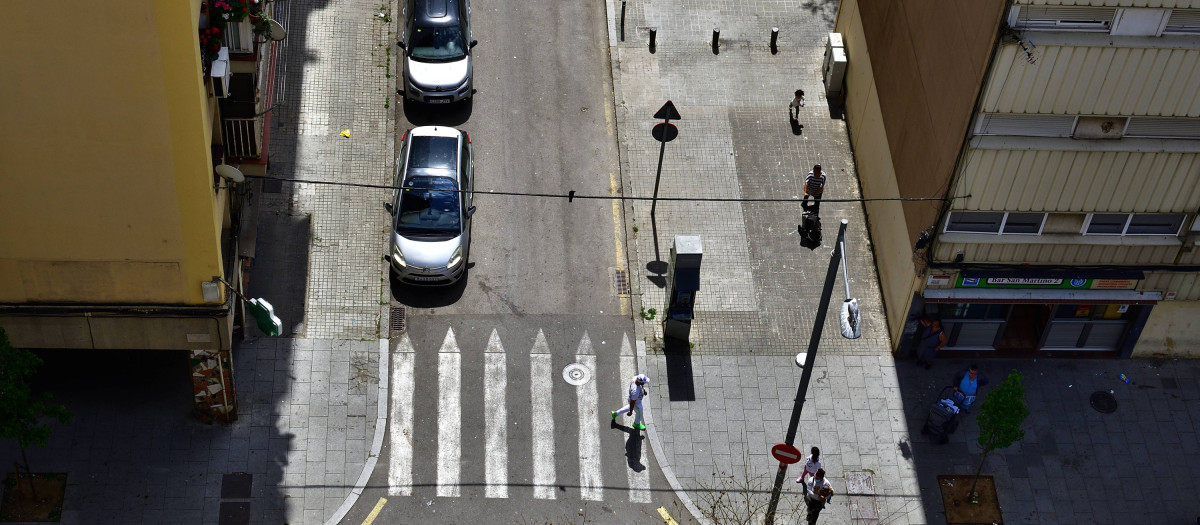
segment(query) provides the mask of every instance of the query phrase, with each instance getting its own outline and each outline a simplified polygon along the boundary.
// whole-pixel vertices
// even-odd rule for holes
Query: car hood
[[[430,88],[454,88],[466,81],[470,72],[470,56],[451,62],[422,62],[406,57],[409,79],[419,87]]]
[[[408,266],[435,267],[446,267],[455,250],[461,246],[463,241],[462,234],[447,241],[434,241],[406,238],[393,232],[393,242],[400,250]]]

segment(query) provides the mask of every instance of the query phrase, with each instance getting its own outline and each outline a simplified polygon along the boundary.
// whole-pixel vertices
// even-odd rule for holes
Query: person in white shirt
[[[798,483],[804,483],[805,477],[814,476],[818,470],[823,469],[823,465],[820,459],[820,451],[818,447],[814,446],[811,450],[811,456],[808,457],[801,474],[796,481]]]
[[[638,374],[630,384],[628,398],[628,405],[617,410],[611,412],[612,419],[615,420],[618,415],[623,414],[628,415],[636,411],[636,415],[633,427],[639,430],[647,429],[643,422],[643,413],[642,400],[645,395],[650,378],[643,374]]]
[[[833,494],[833,490],[831,484],[827,481],[825,476],[826,474],[823,468],[817,471],[811,484],[808,491],[810,493],[825,494],[823,500],[825,503],[829,502]]]

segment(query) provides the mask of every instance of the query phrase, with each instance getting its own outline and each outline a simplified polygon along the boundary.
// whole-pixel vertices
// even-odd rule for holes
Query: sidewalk
[[[860,197],[845,122],[825,100],[820,71],[824,41],[836,17],[837,1],[802,4],[774,1],[735,5],[711,0],[627,3],[624,43],[620,41],[620,0],[609,0],[609,33],[625,196],[649,197],[653,192],[660,145],[650,137],[654,112],[669,99],[677,106],[679,138],[665,146],[660,197],[800,198],[803,179],[814,163],[823,164],[828,180],[821,210],[825,243],[814,251],[800,247],[796,229],[801,217],[798,203],[659,202],[653,223],[645,200],[628,206],[632,280],[641,308],[664,311],[664,280],[653,271],[665,267],[674,235],[701,235],[705,252],[689,351],[663,353],[661,316],[640,324],[646,373],[660,381],[648,400],[656,457],[700,512],[713,510],[713,490],[749,487],[769,492],[778,463],[769,457],[770,446],[783,441],[801,371],[794,363],[795,354],[806,350],[840,218],[848,219],[847,256],[852,291],[863,310],[862,339],[841,338],[836,313],[844,291],[838,275],[795,445],[804,451],[817,444],[838,496],[821,516],[821,523],[945,523],[936,475],[973,473],[980,454],[972,415],[945,446],[934,446],[918,433],[935,395],[966,362],[939,362],[931,372],[892,358],[862,205],[828,201]],[[1011,367],[1025,371],[1030,415],[1025,442],[990,456],[983,472],[995,476],[1006,523],[1114,523],[1133,513],[1156,515],[1154,522],[1190,523],[1200,511],[1188,472],[1200,467],[1197,451],[1197,364],[1044,359],[1040,362],[980,361],[996,386]],[[792,467],[780,506],[779,523],[804,521]],[[1121,406],[1116,414],[1102,415],[1087,405],[1091,391],[1117,389]],[[795,126],[789,123],[786,107],[795,89],[804,89],[808,103]],[[1115,382],[1117,374],[1134,370],[1146,379],[1133,387]],[[771,27],[780,27],[778,55],[768,49]],[[1132,502],[1115,495],[1128,486],[1140,486]],[[647,49],[650,26],[658,29],[655,54]],[[721,28],[719,55],[709,45],[715,27]]]

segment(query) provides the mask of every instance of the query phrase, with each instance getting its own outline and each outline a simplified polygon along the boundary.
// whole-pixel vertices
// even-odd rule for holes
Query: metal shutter
[[[1200,33],[1200,9],[1173,9],[1164,31],[1166,33],[1189,33],[1196,34]]]
[[[1124,136],[1137,137],[1176,138],[1200,138],[1200,119],[1190,118],[1164,118],[1142,117],[1131,117]]]
[[[977,134],[982,135],[1009,135],[1051,137],[1070,137],[1074,129],[1075,116],[1066,115],[1012,114],[984,114],[978,127]]]
[[[1017,16],[1017,27],[1066,26],[1092,26],[1108,28],[1116,16],[1116,8],[1094,7],[1030,7],[1020,7]]]

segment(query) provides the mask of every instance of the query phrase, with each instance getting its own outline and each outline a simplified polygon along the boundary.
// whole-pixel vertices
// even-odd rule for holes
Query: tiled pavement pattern
[[[935,445],[919,432],[935,396],[967,362],[940,362],[929,372],[891,357],[862,205],[827,200],[860,197],[845,124],[824,100],[820,71],[825,35],[832,27],[837,3],[754,2],[733,4],[714,0],[628,2],[624,43],[618,40],[620,1],[609,0],[609,29],[625,194],[645,198],[652,194],[659,145],[650,138],[651,114],[671,99],[682,116],[678,139],[666,146],[660,197],[798,198],[803,178],[814,163],[822,163],[829,178],[822,207],[825,244],[812,252],[798,245],[799,205],[784,203],[660,202],[652,225],[647,201],[626,206],[632,227],[631,280],[642,307],[663,310],[664,292],[646,265],[667,259],[674,234],[701,235],[705,252],[689,355],[662,353],[660,319],[639,326],[649,349],[641,366],[663,386],[650,392],[649,404],[657,457],[694,503],[705,508],[710,489],[730,488],[748,480],[758,490],[769,490],[777,464],[767,451],[784,436],[800,374],[791,357],[807,345],[839,218],[849,219],[847,247],[852,292],[863,306],[863,338],[852,341],[840,338],[836,317],[843,290],[839,274],[795,444],[803,450],[818,444],[839,496],[821,518],[822,523],[945,523],[936,475],[973,473],[981,454],[972,415],[946,445]],[[995,476],[1007,523],[1122,523],[1149,512],[1147,523],[1192,523],[1200,513],[1200,499],[1189,474],[1200,466],[1197,434],[1200,366],[1190,362],[1051,360],[980,361],[996,385],[1013,366],[1025,371],[1029,409],[1025,442],[990,455],[984,472]],[[780,508],[782,524],[802,521],[793,467]],[[1093,390],[1115,390],[1121,406],[1116,414],[1101,415],[1087,404]],[[797,131],[787,120],[787,104],[797,87],[808,94]],[[868,476],[873,488],[848,495],[847,481]],[[1123,385],[1117,374],[1144,369],[1142,384]],[[770,27],[781,28],[778,55],[768,49]],[[647,50],[647,27],[658,27],[656,54]],[[709,46],[713,27],[722,28],[719,56]],[[1139,487],[1127,497],[1117,495],[1130,486]]]
[[[875,491],[888,497],[869,498],[889,523],[923,522],[915,471],[894,446],[908,434],[881,312],[871,306],[881,304],[861,204],[828,202],[859,197],[844,122],[831,117],[819,76],[824,34],[831,28],[836,2],[798,10],[789,1],[736,4],[706,1],[640,3],[626,15],[626,43],[615,38],[619,21],[609,20],[626,193],[641,197],[652,195],[659,145],[650,137],[651,115],[669,99],[681,114],[678,139],[666,145],[660,197],[799,199],[805,174],[820,162],[828,175],[822,214],[825,244],[813,251],[800,247],[797,232],[801,209],[796,202],[660,202],[652,225],[648,202],[635,202],[630,213],[637,230],[635,270],[643,307],[662,310],[666,292],[652,282],[646,263],[667,259],[674,234],[700,234],[704,250],[696,320],[692,326],[690,369],[664,357],[659,345],[662,329],[658,321],[642,324],[650,346],[646,372],[663,381],[683,383],[690,374],[696,399],[666,388],[651,392],[651,414],[666,457],[660,457],[695,503],[704,507],[709,488],[726,488],[719,475],[752,480],[758,489],[769,491],[777,463],[769,458],[769,447],[783,439],[800,373],[791,358],[807,344],[840,219],[848,218],[847,253],[853,295],[864,305],[863,338],[853,341],[840,338],[836,310],[845,295],[839,275],[797,443],[802,450],[819,443],[833,482],[844,495],[848,472],[872,472]],[[797,88],[805,90],[808,102],[795,129],[788,121],[787,105]],[[799,501],[790,480],[779,513],[789,524]],[[822,514],[822,522],[850,522],[845,507]],[[781,27],[779,53],[772,56],[768,45],[771,27]],[[656,54],[647,52],[647,26],[658,26]],[[713,27],[721,27],[721,53],[714,55],[709,44]],[[610,14],[619,17],[620,3],[610,1]]]
[[[280,49],[268,175],[289,179],[372,184],[390,184],[395,125],[389,118],[395,108],[394,78],[387,78],[387,71],[395,67],[393,24],[378,15],[392,11],[391,2],[369,2],[365,0],[294,0],[276,4],[290,33]],[[386,216],[381,204],[391,196],[388,190],[314,184],[284,183],[282,193],[265,193],[261,221],[268,222],[272,215],[306,215],[311,217],[307,291],[303,319],[295,325],[294,334],[314,338],[358,340],[379,338],[379,315],[386,276],[381,258],[385,251]],[[344,129],[350,132],[349,139],[340,135]]]

